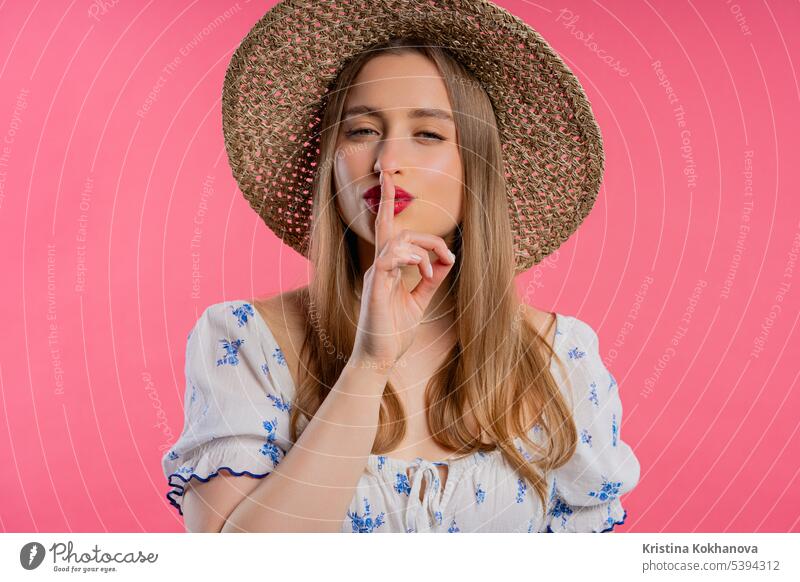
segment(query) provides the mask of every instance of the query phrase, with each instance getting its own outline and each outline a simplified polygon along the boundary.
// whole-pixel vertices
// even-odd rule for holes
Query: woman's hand
[[[392,367],[408,349],[412,343],[418,326],[437,289],[446,277],[455,262],[455,255],[448,249],[444,240],[438,236],[404,229],[394,235],[395,188],[391,176],[381,172],[381,198],[375,222],[375,256],[372,266],[365,272],[364,277],[358,328],[351,360],[363,365],[387,369]],[[400,267],[417,264],[423,278],[410,293],[402,281]],[[434,251],[437,260],[432,264],[428,252]]]

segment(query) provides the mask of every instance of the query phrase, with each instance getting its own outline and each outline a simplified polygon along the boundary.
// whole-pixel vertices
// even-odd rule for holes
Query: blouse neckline
[[[449,472],[463,464],[463,469],[479,464],[503,453],[498,447],[497,449],[488,452],[476,451],[463,456],[436,461],[425,459],[419,456],[411,460],[369,453],[367,466],[378,472],[385,466],[394,471],[404,471],[409,467],[414,467],[422,465],[448,465]],[[267,339],[271,341],[272,346],[282,350],[270,328],[257,307],[253,305],[254,319],[258,320],[261,326],[267,335]],[[554,311],[556,316],[553,349],[555,350],[562,325],[563,315]],[[296,387],[293,379],[287,367],[283,375],[294,395]],[[253,304],[250,300],[241,300],[249,304]],[[555,359],[551,358],[551,369]]]

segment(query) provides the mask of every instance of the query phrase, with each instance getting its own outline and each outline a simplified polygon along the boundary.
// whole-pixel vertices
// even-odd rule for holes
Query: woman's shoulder
[[[559,360],[567,369],[557,368],[567,376],[561,377],[563,387],[570,386],[574,395],[579,399],[597,402],[596,389],[600,386],[607,386],[609,392],[616,384],[616,380],[607,366],[601,353],[599,337],[594,326],[579,317],[572,315],[558,314],[559,329],[556,339],[556,351]]]
[[[288,396],[292,394],[298,374],[299,366],[298,351],[303,342],[303,336],[295,330],[291,323],[287,326],[285,322],[293,319],[280,310],[280,296],[263,299],[245,298],[221,301],[208,306],[198,320],[189,336],[187,347],[187,365],[191,368],[204,364],[197,359],[212,350],[236,368],[240,362],[246,362],[244,367],[256,369],[269,376],[273,383]]]
[[[306,330],[303,311],[301,307],[300,297],[305,288],[299,288],[264,298],[252,299],[251,302],[265,326],[269,329],[271,337],[281,351],[291,372],[293,386],[296,385],[300,372],[300,349],[304,342]]]
[[[599,348],[599,340],[598,335],[593,325],[582,319],[574,315],[562,314],[558,313],[558,324],[557,343],[562,344],[565,342],[570,343],[576,343],[587,348],[593,352],[597,352]]]
[[[554,347],[556,342],[559,314],[555,312],[550,312],[539,309],[531,305],[523,303],[524,312],[527,320],[536,330],[539,335],[543,337],[551,347]]]
[[[591,324],[574,315],[558,312],[548,312],[527,304],[523,304],[528,321],[534,326],[539,333],[547,338],[549,344],[554,348],[565,340],[576,341],[586,344],[596,343],[598,339],[597,333]]]
[[[300,329],[302,320],[297,299],[297,289],[289,292],[264,298],[245,298],[226,300],[210,304],[201,312],[194,325],[196,328],[201,324],[217,327],[230,325],[232,321],[240,328],[255,320],[258,328],[258,320],[273,332],[278,332],[282,329]]]
[[[219,333],[224,332],[229,333],[247,334],[250,326],[256,315],[253,305],[245,299],[222,301],[208,305],[197,318],[189,335],[190,340],[194,332],[199,331],[205,333]]]
[[[208,305],[197,319],[188,337],[189,341],[187,349],[198,346],[198,342],[216,345],[220,341],[238,351],[242,349],[243,355],[254,350],[271,353],[285,345],[294,345],[297,337],[292,330],[302,329],[296,326],[294,314],[288,308],[290,301],[281,301],[280,295],[263,299],[242,298],[226,300]]]
[[[303,312],[301,308],[300,297],[305,287],[296,289],[262,298],[254,298],[249,301],[254,307],[267,325],[274,330],[297,331],[303,329]]]

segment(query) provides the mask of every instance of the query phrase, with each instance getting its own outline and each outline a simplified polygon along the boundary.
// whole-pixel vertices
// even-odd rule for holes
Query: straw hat
[[[277,236],[304,256],[308,256],[314,174],[318,161],[320,127],[325,96],[344,63],[356,54],[393,37],[415,35],[447,49],[481,82],[493,105],[502,142],[510,219],[513,231],[517,274],[533,266],[567,240],[593,208],[603,171],[602,140],[586,96],[576,77],[537,32],[514,15],[486,0],[283,0],[267,12],[248,33],[233,55],[225,75],[222,100],[224,139],[233,175],[247,201]]]

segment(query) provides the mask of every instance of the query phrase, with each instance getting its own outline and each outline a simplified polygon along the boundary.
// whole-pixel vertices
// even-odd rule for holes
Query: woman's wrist
[[[377,361],[350,358],[347,362],[333,390],[352,396],[362,396],[376,397],[380,400],[387,384],[390,369],[385,366],[379,366]]]
[[[391,360],[375,358],[363,356],[352,356],[347,362],[347,366],[357,369],[367,370],[388,374],[398,365],[396,360]]]
[[[370,356],[359,353],[354,353],[346,360],[345,370],[352,376],[368,378],[373,378],[384,386],[388,380],[391,372],[398,366],[398,362],[393,359],[384,359]]]

